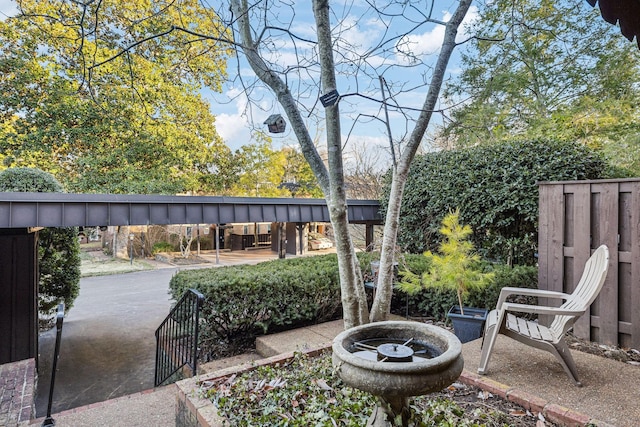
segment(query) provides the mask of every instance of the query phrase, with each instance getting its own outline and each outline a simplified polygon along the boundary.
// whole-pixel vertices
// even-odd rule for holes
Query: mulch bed
[[[494,412],[498,411],[505,415],[500,420],[503,424],[498,424],[490,423],[489,426],[498,425],[507,425],[511,427],[553,427],[558,425],[547,421],[542,414],[533,413],[525,409],[519,405],[494,395],[489,392],[476,387],[456,382],[443,391],[430,395],[434,397],[441,397],[449,399],[453,401],[468,414],[472,414],[475,412]]]
[[[616,360],[637,366],[640,366],[640,350],[629,348],[620,348],[583,340],[576,337],[571,333],[567,333],[566,339],[569,346],[573,349],[587,353]]]

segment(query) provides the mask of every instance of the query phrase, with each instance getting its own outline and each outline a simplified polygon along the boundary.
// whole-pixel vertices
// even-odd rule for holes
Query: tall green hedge
[[[39,296],[39,310],[40,324],[42,328],[52,327],[56,307],[60,302],[64,302],[67,312],[71,307],[79,292],[80,264],[78,233],[76,227],[61,227],[57,228],[46,228],[40,231],[38,236],[39,278],[38,290]],[[27,168],[10,168],[0,172],[0,191],[9,192],[63,192],[62,186],[52,175],[39,169]]]
[[[601,155],[583,145],[550,141],[521,141],[461,150],[439,152],[416,156],[404,192],[398,241],[403,250],[415,253],[436,249],[439,242],[438,230],[443,217],[451,210],[459,207],[462,221],[474,229],[473,242],[482,256],[499,261],[531,265],[535,263],[534,253],[537,247],[538,195],[538,181],[577,180],[607,178],[613,173]],[[382,203],[387,200],[389,187],[387,185]]]

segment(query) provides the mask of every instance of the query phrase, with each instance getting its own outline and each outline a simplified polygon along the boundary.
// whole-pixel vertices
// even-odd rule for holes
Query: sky
[[[16,12],[16,6],[15,1],[11,0],[0,0],[0,19],[4,19],[4,16],[11,16],[15,14]]]
[[[430,3],[426,1],[400,2],[421,6],[415,10],[405,9],[406,20],[399,19],[400,10],[389,5],[390,1],[368,0],[385,8],[384,18],[366,12],[370,9],[364,0],[344,0],[332,2],[332,24],[341,37],[335,40],[337,45],[335,58],[338,75],[337,90],[342,95],[348,95],[340,100],[342,134],[346,153],[352,147],[367,147],[385,152],[388,160],[389,135],[384,121],[384,111],[381,107],[381,84],[377,76],[383,76],[389,89],[402,86],[414,89],[392,99],[403,106],[419,111],[427,91],[422,82],[428,81],[429,71],[428,65],[435,62],[445,27],[436,24],[420,25],[409,37],[397,38],[380,49],[375,49],[374,45],[389,37],[398,35],[414,24]],[[255,78],[247,63],[241,58],[239,62],[231,61],[228,66],[230,81],[224,85],[222,93],[214,93],[206,89],[201,92],[216,117],[216,128],[229,147],[235,150],[252,142],[252,129],[267,130],[264,121],[272,113],[285,115],[270,91],[262,87],[253,88],[249,99],[238,77],[248,86]],[[310,0],[294,0],[294,7],[267,11],[270,25],[286,27],[301,39],[285,38],[282,31],[271,31],[272,51],[265,56],[282,70],[300,63],[300,58],[313,54],[313,45],[303,41],[316,38]],[[324,136],[323,109],[318,100],[320,93],[315,79],[318,75],[312,70],[303,69],[301,73],[287,73],[292,92],[298,90],[312,138],[322,142]],[[403,115],[391,108],[389,115],[392,139],[398,141],[412,129]],[[448,20],[457,2],[453,0],[435,0],[431,17],[442,22]],[[285,145],[297,146],[297,141],[289,126],[285,133],[272,136],[274,149]],[[15,2],[8,0],[0,0],[0,17],[15,14]],[[457,73],[457,54],[448,66],[447,77]],[[363,65],[367,75],[356,76],[353,70],[356,63]],[[478,11],[473,5],[465,21],[473,19]],[[427,67],[415,67],[415,59],[426,62]],[[441,122],[441,117],[435,115],[433,121],[436,125]],[[466,36],[463,30],[457,41],[463,40]],[[415,116],[415,111],[408,110],[404,113]],[[367,58],[366,62],[361,60],[364,54]]]
[[[423,73],[429,73],[429,69],[407,68],[408,56],[397,54],[398,49],[388,49],[387,53],[375,52],[369,56],[367,71],[373,78],[356,78],[350,74],[346,64],[338,65],[338,91],[341,95],[356,92],[379,100],[381,96],[377,74],[383,74],[389,85],[404,85],[417,88],[397,99],[399,103],[417,109],[421,107],[426,94],[426,87],[419,87],[423,79]],[[274,96],[264,90],[255,90],[252,104],[261,106],[247,109],[248,101],[236,80],[225,85],[223,94],[206,93],[206,97],[212,105],[212,109],[217,115],[216,125],[219,132],[231,147],[250,141],[249,123],[259,126],[268,115],[275,113],[284,115],[284,111],[274,102]],[[394,34],[405,29],[409,21],[384,23],[365,12],[365,2],[357,0],[336,2],[332,24],[342,29],[341,34],[356,50],[350,59],[344,49],[336,57],[337,63],[342,57],[347,64],[351,58],[355,64],[363,53],[372,51],[372,44],[383,39],[383,32]],[[384,122],[361,117],[355,126],[354,119],[358,114],[384,117],[379,102],[369,102],[363,97],[352,96],[341,101],[342,126],[343,140],[355,146],[365,144],[372,147],[388,147],[388,134]],[[444,26],[431,24],[418,28],[402,45],[414,55],[430,64],[435,62],[444,33]],[[312,137],[323,138],[322,111],[317,102],[317,84],[314,91],[304,86],[312,83],[303,76],[296,80],[294,74],[289,74],[292,81],[291,87],[297,89],[299,84],[305,89],[303,95],[310,98],[303,104],[309,109],[316,108],[309,115],[309,125]],[[295,52],[301,57],[311,52],[310,46],[298,41],[295,45],[289,40],[274,38],[274,45],[278,51],[272,55],[273,62],[283,69],[298,63]],[[295,8],[295,18],[289,28],[299,36],[315,39],[312,13],[309,1],[298,1]],[[407,133],[407,123],[399,113],[389,111],[393,138],[397,140]],[[436,1],[433,13],[435,19],[447,21],[457,1]],[[272,136],[275,145],[296,145],[296,140],[289,128],[284,134]],[[240,64],[240,70],[231,63],[229,74],[248,76],[252,75],[246,64]],[[285,9],[280,11],[277,18],[282,24],[291,22]],[[457,71],[455,56],[447,69],[449,77]],[[477,14],[477,9],[473,6],[466,20],[473,19]],[[442,119],[435,115],[434,122],[439,123]],[[388,16],[399,11],[389,9]],[[411,2],[426,4],[430,2]],[[464,33],[458,40],[465,38]]]

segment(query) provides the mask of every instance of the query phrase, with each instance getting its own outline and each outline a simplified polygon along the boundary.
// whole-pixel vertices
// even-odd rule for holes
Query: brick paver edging
[[[36,375],[35,368],[35,359],[26,359],[21,361],[13,362],[0,365],[0,426],[13,426],[31,419],[34,414],[34,396]]]
[[[262,366],[285,362],[294,357],[294,352],[289,352],[232,367],[225,368],[211,373],[188,379],[176,383],[178,388],[176,422],[176,427],[217,427],[223,422],[217,415],[217,410],[210,400],[198,397],[198,391],[202,383],[235,374],[239,374]],[[565,427],[584,427],[588,425],[595,425],[599,427],[614,427],[583,414],[547,401],[531,394],[470,372],[464,369],[458,381],[465,384],[475,386],[502,398],[513,402],[534,413],[542,413],[547,420]],[[312,356],[331,349],[331,344],[305,350],[300,352]]]
[[[542,413],[546,420],[567,427],[582,427],[590,425],[594,425],[600,427],[615,427],[592,418],[586,415],[546,400],[527,392],[498,382],[480,375],[464,370],[463,371],[458,381],[468,385],[472,385],[489,392],[506,400],[511,401],[534,413]]]

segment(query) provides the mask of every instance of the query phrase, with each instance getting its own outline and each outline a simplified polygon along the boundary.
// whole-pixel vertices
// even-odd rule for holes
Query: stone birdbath
[[[371,393],[378,398],[378,405],[370,417],[367,426],[381,427],[407,425],[410,417],[409,397],[422,395],[441,390],[454,382],[461,374],[464,362],[461,352],[462,347],[458,337],[442,328],[423,323],[406,321],[385,321],[366,324],[345,330],[334,339],[332,348],[333,352],[332,359],[333,365],[341,379],[349,386]]]

